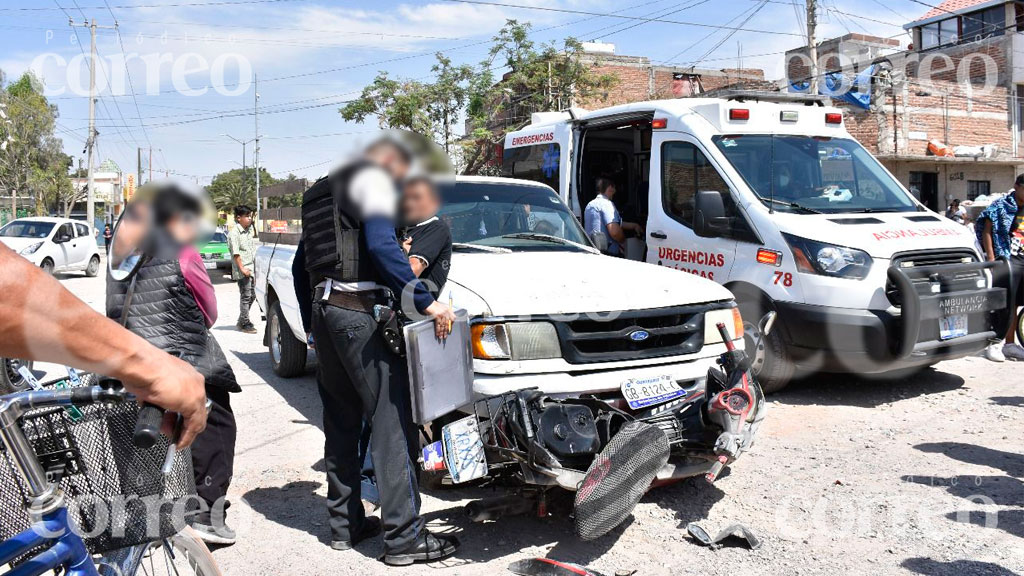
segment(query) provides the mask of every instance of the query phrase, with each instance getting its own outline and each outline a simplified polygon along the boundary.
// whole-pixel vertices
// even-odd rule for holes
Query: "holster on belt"
[[[381,328],[380,333],[389,349],[398,356],[404,357],[405,353],[404,335],[398,313],[392,307],[379,303],[387,301],[370,292],[344,292],[332,291],[324,298],[324,288],[317,288],[315,292],[315,301],[322,301],[329,305],[347,310],[361,312],[371,315]]]

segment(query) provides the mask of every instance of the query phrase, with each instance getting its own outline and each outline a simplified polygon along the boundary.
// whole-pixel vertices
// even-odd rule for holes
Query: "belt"
[[[371,291],[355,292],[341,292],[332,290],[325,300],[323,299],[324,289],[318,287],[315,291],[315,301],[322,301],[329,305],[348,310],[360,312],[373,315],[374,311],[374,306],[379,302],[376,293]]]

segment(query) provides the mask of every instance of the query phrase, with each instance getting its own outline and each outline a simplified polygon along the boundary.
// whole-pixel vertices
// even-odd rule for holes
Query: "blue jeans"
[[[364,421],[360,438],[359,447],[359,456],[361,463],[361,498],[376,505],[380,506],[380,499],[370,449],[371,426]]]

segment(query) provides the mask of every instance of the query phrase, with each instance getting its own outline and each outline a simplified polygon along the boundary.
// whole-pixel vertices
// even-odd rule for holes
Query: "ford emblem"
[[[629,339],[635,342],[640,342],[644,341],[650,337],[649,331],[641,330],[636,330],[628,334]]]

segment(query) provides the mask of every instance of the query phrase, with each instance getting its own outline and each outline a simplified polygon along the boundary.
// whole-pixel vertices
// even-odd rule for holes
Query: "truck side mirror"
[[[696,235],[700,237],[708,238],[721,236],[729,230],[729,221],[725,213],[725,205],[723,193],[718,191],[698,191],[695,200],[695,206],[693,220],[693,228]]]
[[[604,233],[597,231],[590,234],[590,238],[595,248],[596,248],[602,253],[607,253],[608,249],[608,243],[606,235]]]

